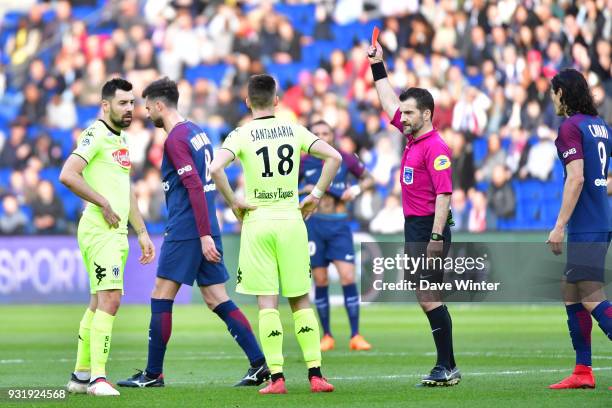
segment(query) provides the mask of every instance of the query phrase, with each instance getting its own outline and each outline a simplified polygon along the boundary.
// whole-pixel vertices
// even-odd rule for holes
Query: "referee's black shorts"
[[[431,268],[423,265],[427,254],[427,246],[430,240],[434,221],[434,215],[428,216],[415,216],[405,217],[404,233],[405,239],[405,253],[412,258],[423,258],[422,267],[415,269],[405,269],[404,274],[404,279],[411,281],[417,282],[421,280],[426,280],[432,283],[442,283],[444,279],[444,270],[430,264]],[[443,257],[446,257],[449,251],[451,243],[451,233],[450,228],[447,224],[442,232],[445,239],[443,247]]]

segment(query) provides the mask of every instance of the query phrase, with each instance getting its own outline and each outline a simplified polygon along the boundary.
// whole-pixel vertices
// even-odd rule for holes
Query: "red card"
[[[376,45],[380,31],[378,27],[376,26],[375,26],[372,33],[372,37],[371,41],[372,41],[371,45],[374,46]]]

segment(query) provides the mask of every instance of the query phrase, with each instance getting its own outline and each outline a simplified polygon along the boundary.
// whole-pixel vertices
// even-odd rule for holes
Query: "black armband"
[[[373,73],[373,78],[375,82],[380,79],[386,78],[387,77],[387,73],[383,62],[378,62],[371,65],[372,75]]]

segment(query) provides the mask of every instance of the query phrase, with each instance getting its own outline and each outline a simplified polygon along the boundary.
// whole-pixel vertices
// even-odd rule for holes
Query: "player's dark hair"
[[[247,92],[251,107],[257,109],[261,109],[271,107],[274,103],[274,98],[276,95],[276,82],[272,76],[265,74],[251,76],[248,83]]]
[[[146,87],[142,93],[142,98],[162,99],[165,104],[173,108],[177,107],[179,96],[178,88],[176,83],[167,77],[164,77],[153,82]]]
[[[434,107],[435,107],[433,97],[429,91],[423,88],[411,87],[402,92],[399,97],[399,101],[403,102],[411,98],[415,99],[417,107],[417,109],[421,112],[428,110],[431,112],[431,119],[433,119]]]
[[[103,100],[109,100],[113,99],[118,89],[125,91],[132,91],[133,86],[130,82],[122,78],[113,78],[105,83],[102,88],[101,95]]]
[[[309,125],[309,130],[312,131],[312,129],[316,126],[322,125],[326,126],[333,134],[333,129],[331,125],[324,120],[321,119],[314,122]]]
[[[567,68],[562,70],[554,76],[551,82],[553,90],[556,94],[562,88],[561,102],[566,108],[566,114],[570,116],[574,114],[579,113],[594,116],[598,115],[588,83],[581,73],[574,69]]]

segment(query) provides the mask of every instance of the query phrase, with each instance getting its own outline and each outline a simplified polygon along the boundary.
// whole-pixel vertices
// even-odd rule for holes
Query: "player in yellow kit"
[[[131,124],[134,101],[131,82],[116,77],[105,84],[102,89],[102,102],[103,118],[99,119],[82,132],[77,142],[77,147],[65,162],[59,180],[88,203],[79,222],[77,237],[83,260],[89,275],[91,296],[89,305],[80,323],[76,366],[67,387],[70,392],[83,393],[99,396],[116,396],[120,393],[106,380],[105,366],[110,351],[112,328],[123,291],[123,273],[128,254],[127,225],[128,220],[137,233],[142,252],[140,262],[144,264],[151,262],[155,255],[154,247],[149,237],[131,188],[130,177],[131,165],[126,137],[123,130]]]
[[[282,352],[283,330],[278,309],[279,292],[288,299],[293,312],[295,332],[307,365],[312,392],[330,392],[335,388],[322,377],[321,369],[320,337],[318,323],[308,297],[311,286],[311,276],[307,232],[303,219],[311,214],[339,168],[341,157],[337,151],[300,125],[277,119],[273,113],[278,102],[275,79],[267,75],[255,75],[249,79],[247,104],[252,111],[254,120],[230,133],[211,164],[211,173],[217,187],[238,218],[243,221],[236,292],[257,296],[259,308],[259,334],[264,354],[272,375],[272,380],[268,386],[260,390],[260,394],[273,394],[286,393]],[[312,192],[300,203],[298,197],[298,181],[301,151],[325,160],[321,176]],[[236,158],[240,160],[244,170],[246,189],[246,203],[236,199],[223,169]]]

